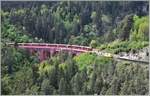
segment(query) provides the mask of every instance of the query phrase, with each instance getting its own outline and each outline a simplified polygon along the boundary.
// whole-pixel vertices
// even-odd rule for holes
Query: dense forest
[[[2,1],[1,4],[1,73],[1,94],[6,95],[59,95],[90,95],[94,94],[103,95],[135,95],[137,94],[142,95],[149,94],[149,72],[148,65],[138,64],[131,62],[117,61],[112,58],[109,58],[97,55],[93,53],[85,53],[75,56],[66,52],[61,52],[41,62],[38,59],[36,55],[32,55],[26,50],[8,46],[7,43],[13,42],[18,43],[28,43],[32,42],[37,43],[46,43],[71,44],[89,46],[100,50],[109,52],[113,54],[117,54],[121,52],[136,52],[141,49],[148,46],[149,42],[149,1],[81,1],[45,1]]]

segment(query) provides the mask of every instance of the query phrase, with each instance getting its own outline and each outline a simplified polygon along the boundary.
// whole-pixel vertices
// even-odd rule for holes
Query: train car
[[[88,51],[92,51],[93,49],[92,48],[88,48]]]
[[[108,53],[104,53],[105,58],[106,57],[108,57],[112,58],[114,56],[112,54]]]
[[[90,47],[83,47],[83,50],[92,51],[92,48]]]

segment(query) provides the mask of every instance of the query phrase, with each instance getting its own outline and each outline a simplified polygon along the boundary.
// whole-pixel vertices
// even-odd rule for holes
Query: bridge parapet
[[[55,44],[41,43],[16,43],[18,44],[12,43],[8,43],[8,45],[15,45],[19,48],[27,49],[28,50],[33,53],[34,51],[38,51],[39,55],[39,59],[42,61],[46,56],[45,57],[45,52],[48,53],[52,53],[51,51],[53,51],[53,54],[55,52],[65,51],[70,52],[74,54],[78,54],[92,51],[92,48],[91,47],[83,46],[75,45],[61,44]]]

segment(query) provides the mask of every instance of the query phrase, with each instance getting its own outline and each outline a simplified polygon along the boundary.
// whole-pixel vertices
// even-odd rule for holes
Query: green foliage
[[[42,15],[48,12],[48,10],[47,6],[43,4],[41,7],[41,13]]]
[[[147,91],[148,93],[148,85],[147,87],[148,79],[148,75],[146,75],[148,71],[147,67],[144,65],[140,65],[121,62],[114,62],[113,58],[101,57],[94,55],[96,54],[84,53],[86,54],[81,54],[73,58],[68,55],[68,58],[65,59],[64,63],[60,62],[61,58],[56,57],[49,60],[43,62],[39,65],[36,65],[36,70],[35,68],[31,69],[31,66],[24,66],[17,72],[13,75],[12,76],[8,75],[3,75],[2,82],[2,93],[5,94],[33,94],[31,95],[40,94],[48,94],[46,95],[55,94],[108,94],[137,94],[146,94]],[[129,88],[132,86],[133,87],[129,90],[126,89]],[[141,85],[141,88],[137,87]],[[132,83],[135,82],[137,83]]]
[[[7,94],[5,95],[11,94],[12,88],[11,90],[11,86],[10,83],[11,85],[11,80],[10,76],[6,75],[1,79],[1,85],[2,83],[1,87],[2,87],[1,91],[2,89],[2,94]]]
[[[92,12],[91,17],[92,19],[96,18],[96,12],[94,12],[96,11]]]
[[[95,48],[97,47],[97,42],[94,40],[92,40],[90,44],[90,47]]]
[[[139,11],[136,2],[132,4],[132,2],[127,2],[124,7],[124,4],[120,2],[103,2],[83,3],[83,4],[79,2],[58,2],[58,4],[55,2],[51,3],[53,2],[46,3],[48,2],[43,2],[40,4],[37,2],[33,8],[33,4],[29,3],[30,8],[26,7],[25,8],[23,3],[18,7],[20,8],[16,7],[20,4],[14,5],[13,9],[11,5],[10,7],[8,3],[2,3],[3,5],[3,10],[1,11],[2,15],[2,21],[2,25],[9,21],[9,23],[6,23],[6,27],[11,24],[13,29],[9,28],[4,29],[2,26],[2,36],[6,37],[12,41],[25,42],[38,42],[61,43],[68,43],[72,44],[89,45],[90,41],[95,39],[98,43],[98,45],[105,42],[110,42],[118,38],[118,37],[123,40],[128,40],[129,38],[128,37],[134,38],[140,40],[137,38],[145,39],[143,40],[148,40],[148,19],[147,21],[148,16],[146,17],[141,14],[143,13],[139,13],[144,17],[133,16],[128,13],[135,13]],[[38,37],[38,39],[42,39],[42,41],[38,40],[32,40],[30,36],[29,37],[30,34],[33,38]],[[11,35],[7,37],[8,34],[6,33],[8,29],[11,29],[9,34]],[[146,2],[145,2],[140,5],[141,6],[146,6]],[[114,29],[118,29],[115,33],[111,31]],[[134,6],[135,7],[134,11],[130,5]],[[129,10],[125,11],[124,8],[129,8]],[[117,11],[113,12],[109,10],[115,10]],[[130,30],[131,29],[134,31],[130,32]],[[130,33],[134,35],[130,36],[129,35],[131,34]],[[137,34],[138,33],[137,37],[135,34]],[[144,36],[143,38],[143,34],[144,32]],[[97,6],[96,10],[96,7],[93,6]],[[122,6],[122,8],[119,7]],[[13,28],[14,25],[15,28]],[[135,27],[136,31],[134,29]],[[20,2],[15,2],[18,3]],[[138,20],[141,19],[143,20]],[[63,35],[66,34],[68,35]]]
[[[95,64],[99,64],[103,65],[108,64],[111,64],[113,60],[112,58],[104,57],[97,57],[95,61]],[[107,66],[108,66],[109,65],[107,65]]]
[[[50,85],[50,83],[48,79],[44,79],[41,85],[41,88],[42,94],[48,95],[53,93],[54,88]]]
[[[79,70],[82,70],[87,66],[93,63],[94,59],[95,59],[96,55],[88,53],[82,53],[84,54],[80,54],[79,56],[74,57],[74,59],[79,67]]]
[[[49,64],[45,61],[46,62],[42,62],[39,66],[39,74],[42,76],[46,75],[44,74],[46,73],[50,73],[54,67],[55,66],[53,66],[50,64]]]
[[[26,35],[21,31],[23,30],[20,30],[15,26],[11,24],[10,24],[8,20],[4,21],[4,24],[2,24],[2,39],[6,38],[5,39],[7,38],[8,40],[16,42],[32,42],[33,40],[34,39],[30,39],[30,37]]]
[[[121,21],[120,25],[119,25],[117,30],[119,34],[118,35],[119,39],[124,40],[128,40],[130,35],[130,31],[133,25],[133,15],[131,14],[132,15],[128,15]]]
[[[76,37],[72,36],[70,39],[69,44],[73,44],[82,45],[87,45],[88,41],[88,39],[82,36],[78,36]]]
[[[136,64],[125,62],[120,61],[110,58],[99,56],[95,54],[89,53],[85,53],[75,56],[70,55],[62,52],[62,53],[57,54],[42,62],[39,62],[38,57],[29,55],[27,51],[14,48],[6,45],[7,42],[32,42],[61,43],[90,46],[94,48],[100,47],[100,49],[105,51],[114,53],[125,52],[142,49],[144,47],[148,46],[148,36],[149,32],[148,28],[149,24],[148,19],[148,11],[144,9],[148,6],[148,2],[86,2],[68,2],[64,1],[62,2],[12,2],[2,2],[2,8],[1,12],[2,20],[2,49],[1,53],[2,57],[1,61],[1,73],[2,95],[74,95],[91,95],[95,94],[102,95],[130,95],[137,94],[143,95],[148,94],[149,88],[148,89],[149,73],[148,66],[143,64]],[[132,14],[138,14],[133,16]]]
[[[111,19],[110,17],[106,15],[102,15],[102,21],[106,23],[110,23]]]
[[[146,16],[142,17],[141,18],[135,15],[134,18],[134,27],[133,27],[130,39],[136,41],[146,41],[150,40],[148,39],[149,29],[149,25],[148,18],[150,17]]]
[[[65,63],[61,63],[63,64],[59,64],[59,69],[66,70],[67,66],[67,64]]]
[[[148,42],[146,41],[123,41],[117,40],[113,42],[108,44],[104,44],[99,47],[100,50],[105,50],[109,52],[117,54],[117,53],[122,52],[128,52],[132,50],[138,50],[143,48],[147,46],[148,46]]]
[[[67,87],[67,83],[64,79],[63,77],[60,81],[59,86],[59,94],[66,95],[68,90]]]

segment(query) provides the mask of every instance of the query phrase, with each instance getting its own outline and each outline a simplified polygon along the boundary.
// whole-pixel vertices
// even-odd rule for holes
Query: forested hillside
[[[2,89],[1,87],[2,94],[17,95],[25,94],[28,95],[56,95],[60,94],[67,95],[82,95],[91,94],[114,95],[132,95],[139,94],[141,95],[148,94],[149,90],[149,72],[148,65],[139,64],[135,64],[132,62],[117,61],[112,58],[109,58],[90,53],[84,53],[76,56],[63,52],[58,53],[46,60],[41,62],[38,60],[37,55],[32,55],[26,50],[8,46],[7,43],[13,42],[18,43],[46,43],[71,44],[89,46],[93,48],[96,48],[101,51],[106,51],[114,54],[118,54],[121,52],[136,52],[141,49],[148,46],[149,42],[149,2],[143,1],[102,1],[64,1],[63,2],[57,1],[25,1],[21,2],[17,1],[2,1],[1,18],[1,42],[1,72],[2,74],[1,79]]]

